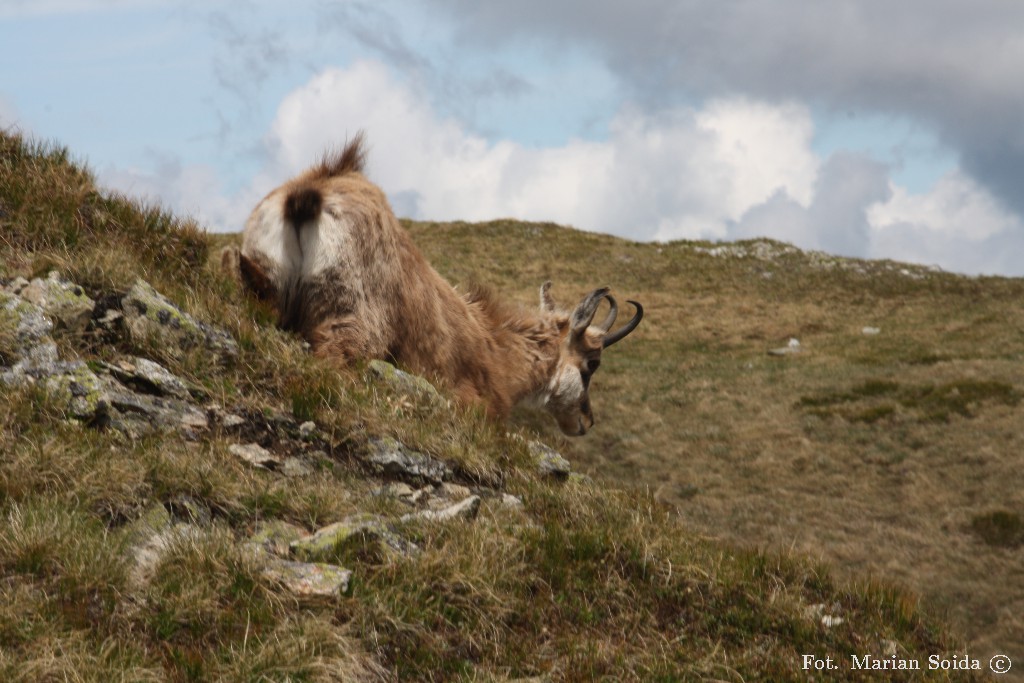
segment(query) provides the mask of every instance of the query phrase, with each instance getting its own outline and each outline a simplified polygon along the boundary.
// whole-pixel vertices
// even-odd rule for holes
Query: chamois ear
[[[540,307],[542,311],[549,312],[554,312],[556,309],[556,305],[554,300],[550,293],[552,283],[550,280],[543,283],[540,290]]]
[[[602,300],[608,295],[609,287],[604,287],[594,290],[582,299],[572,314],[570,323],[573,336],[582,335],[592,321]]]
[[[273,281],[263,268],[254,260],[239,253],[239,268],[243,283],[259,300],[272,301],[276,300],[278,293]]]
[[[220,253],[221,267],[225,274],[235,280],[241,280],[240,251],[237,246],[231,245],[223,248]]]

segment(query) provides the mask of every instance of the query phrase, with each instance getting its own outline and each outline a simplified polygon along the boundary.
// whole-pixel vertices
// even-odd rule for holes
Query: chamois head
[[[602,350],[619,341],[635,329],[643,317],[643,307],[635,301],[627,301],[636,308],[632,319],[616,331],[610,332],[618,313],[618,307],[607,286],[590,292],[566,318],[557,362],[543,397],[544,406],[555,418],[564,433],[572,436],[583,435],[595,424],[589,398],[590,379],[600,365]],[[545,282],[541,289],[541,310],[556,314],[556,306],[550,294],[551,282]],[[610,309],[601,324],[592,324],[601,302],[606,299]]]

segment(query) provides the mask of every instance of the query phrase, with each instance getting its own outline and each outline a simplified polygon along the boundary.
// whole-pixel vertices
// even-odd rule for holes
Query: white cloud
[[[888,169],[883,165],[862,156],[844,153],[831,156],[822,167],[814,186],[812,199],[806,206],[782,192],[776,194],[767,201],[754,206],[730,229],[730,238],[770,237],[791,242],[805,249],[816,249],[842,255],[860,257],[867,256],[871,248],[871,239],[868,209],[876,203],[888,199],[891,192],[888,180]]]
[[[271,186],[263,179],[256,179],[249,187],[234,195],[227,195],[215,170],[206,165],[183,165],[174,157],[154,157],[154,171],[131,168],[127,169],[109,166],[99,170],[97,174],[99,183],[103,186],[152,204],[171,209],[183,216],[192,217],[209,230],[233,232],[242,230],[245,218],[259,199]]]
[[[890,200],[869,207],[868,216],[871,226],[872,256],[936,264],[946,269],[975,273],[1024,275],[1024,265],[1019,256],[1024,246],[1024,221],[1009,211],[989,192],[970,177],[958,170],[943,176],[927,194],[909,194],[902,188],[894,186]]]
[[[923,227],[939,236],[959,238],[969,242],[981,242],[1000,233],[1022,228],[1021,219],[1008,212],[990,193],[969,177],[958,171],[952,171],[942,177],[931,191],[925,194],[911,194],[901,187],[893,186],[891,200],[872,206],[869,212],[870,221],[875,230],[880,233],[908,224]]]
[[[813,127],[808,110],[794,104],[776,106],[740,99],[716,100],[699,109],[682,107],[653,116],[625,107],[611,124],[606,142],[571,140],[558,147],[530,148],[507,141],[491,143],[452,120],[440,119],[415,87],[398,82],[384,65],[364,60],[348,68],[325,70],[283,99],[268,140],[279,161],[282,175],[294,174],[317,158],[326,147],[341,145],[359,129],[366,129],[370,146],[369,173],[395,201],[398,210],[419,218],[479,220],[501,217],[554,221],[640,239],[725,236],[729,222],[738,220],[751,205],[765,201],[778,190],[808,202],[817,172],[817,160],[809,148]]]

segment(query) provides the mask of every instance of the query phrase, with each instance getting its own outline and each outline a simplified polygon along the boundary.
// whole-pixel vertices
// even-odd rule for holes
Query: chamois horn
[[[614,344],[622,339],[632,332],[639,324],[643,317],[643,308],[641,304],[632,300],[627,300],[635,309],[635,313],[632,319],[626,324],[613,333],[605,335],[602,342],[602,347],[606,348]],[[607,297],[612,305],[612,312],[617,312],[617,308],[611,296]],[[610,312],[609,317],[612,317]]]

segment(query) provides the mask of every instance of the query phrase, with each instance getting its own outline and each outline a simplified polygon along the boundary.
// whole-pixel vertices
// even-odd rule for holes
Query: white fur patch
[[[584,392],[582,378],[579,369],[571,365],[563,365],[558,373],[553,376],[549,386],[550,394],[556,403],[563,404],[578,403]]]

